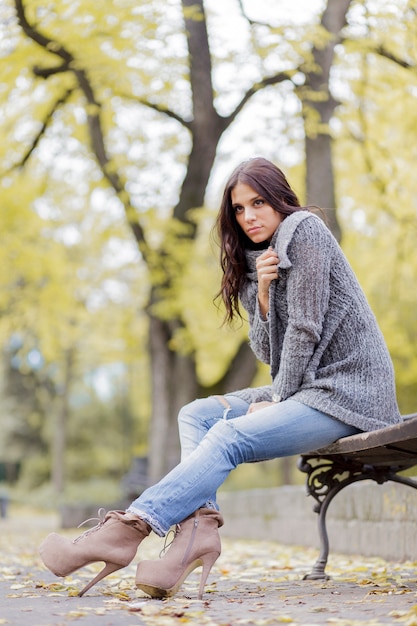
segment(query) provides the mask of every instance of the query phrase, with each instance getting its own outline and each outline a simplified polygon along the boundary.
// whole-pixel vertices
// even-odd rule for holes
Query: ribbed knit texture
[[[240,294],[241,303],[248,312],[250,324],[249,338],[251,347],[257,357],[271,367],[272,386],[249,388],[232,393],[251,403],[271,399],[274,392],[285,400],[291,398],[365,431],[378,429],[401,420],[396,400],[393,366],[383,336],[362,290],[338,243],[321,219],[308,211],[299,211],[284,219],[271,242],[279,257],[279,278],[270,284],[270,310],[266,321],[260,313],[257,295],[256,259],[263,251],[248,250],[246,254],[248,266],[247,281]]]

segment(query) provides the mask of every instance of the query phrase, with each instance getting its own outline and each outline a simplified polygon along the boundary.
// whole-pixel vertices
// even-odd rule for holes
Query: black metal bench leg
[[[314,580],[321,579],[328,580],[329,576],[325,573],[329,552],[329,542],[326,524],[326,516],[329,505],[335,496],[343,489],[349,485],[369,478],[367,475],[361,476],[354,475],[335,483],[333,487],[329,489],[326,495],[316,508],[318,515],[318,528],[321,548],[319,556],[311,572],[303,577],[304,580]]]
[[[340,472],[340,469],[331,462],[325,459],[318,465],[311,465],[308,458],[302,456],[298,465],[300,470],[308,474],[307,483],[307,492],[315,498],[316,502],[314,509],[318,514],[318,530],[320,542],[320,551],[319,556],[311,572],[303,577],[304,580],[328,580],[329,578],[325,572],[329,553],[329,542],[326,524],[326,518],[328,507],[335,496],[343,489],[347,486],[355,482],[361,481],[370,478],[366,474],[350,473],[345,479],[343,476],[346,472]]]
[[[325,498],[316,509],[318,513],[318,530],[320,542],[320,552],[311,572],[303,577],[303,580],[328,580],[330,577],[324,572],[327,565],[329,550],[329,541],[326,523],[326,515],[330,503],[339,491],[352,482],[356,482],[353,479],[339,484],[328,492]]]
[[[302,580],[328,580],[329,576],[325,573],[329,552],[329,543],[326,525],[326,517],[327,507],[323,504],[318,515],[318,530],[320,542],[320,553],[310,573],[304,576]]]
[[[417,490],[417,482],[411,478],[395,474],[395,469],[387,469],[379,472],[371,466],[362,466],[362,473],[357,473],[353,470],[347,470],[349,475],[342,479],[343,474],[336,464],[330,466],[326,463],[316,466],[310,466],[307,459],[302,459],[298,467],[308,474],[308,491],[316,500],[315,510],[318,514],[318,529],[320,541],[320,551],[319,556],[310,574],[304,576],[303,580],[317,580],[321,579],[328,580],[329,576],[325,573],[329,552],[329,542],[326,524],[326,516],[329,505],[335,496],[348,485],[365,480],[373,480],[379,484],[390,481],[409,486]]]

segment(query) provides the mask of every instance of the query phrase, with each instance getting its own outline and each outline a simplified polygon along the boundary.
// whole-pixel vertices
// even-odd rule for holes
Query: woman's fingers
[[[258,297],[260,305],[261,313],[265,317],[269,309],[269,289],[271,282],[279,277],[278,267],[279,259],[275,251],[271,248],[270,248],[257,258],[256,266],[258,279]]]
[[[256,265],[257,271],[261,270],[262,268],[277,267],[279,262],[279,258],[276,252],[271,249],[269,249],[257,258]]]
[[[274,279],[278,278],[278,267],[279,259],[277,254],[273,250],[269,250],[259,257],[256,265],[258,277],[258,282],[266,280],[270,282]]]

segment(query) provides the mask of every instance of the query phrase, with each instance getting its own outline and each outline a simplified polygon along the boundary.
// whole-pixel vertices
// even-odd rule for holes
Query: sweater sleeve
[[[261,361],[267,364],[270,364],[270,351],[269,328],[269,321],[263,318],[260,310],[258,298],[256,298],[255,312],[250,322],[249,338],[250,346],[256,357]]]
[[[293,395],[300,387],[307,367],[321,336],[325,316],[328,309],[330,292],[330,269],[332,253],[331,235],[326,226],[317,220],[306,220],[299,225],[288,247],[288,255],[292,266],[288,269],[287,288],[288,322],[284,337],[279,369],[273,383],[274,390],[285,400]]]
[[[256,357],[261,361],[267,364],[270,364],[270,350],[269,327],[269,321],[263,318],[260,310],[258,297],[257,284],[252,281],[242,291],[240,295],[241,302],[248,314],[249,318],[249,340],[250,346]]]
[[[227,393],[224,397],[232,396],[236,396],[240,398],[249,404],[264,401],[272,401],[272,396],[273,390],[271,385],[264,386],[255,388],[247,388]]]

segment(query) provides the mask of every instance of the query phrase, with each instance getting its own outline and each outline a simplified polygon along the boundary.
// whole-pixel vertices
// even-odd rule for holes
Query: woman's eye
[[[241,213],[243,211],[243,207],[241,206],[235,206],[234,209],[236,214]]]
[[[254,203],[255,206],[262,206],[264,204],[264,200],[262,199],[257,199]]]

